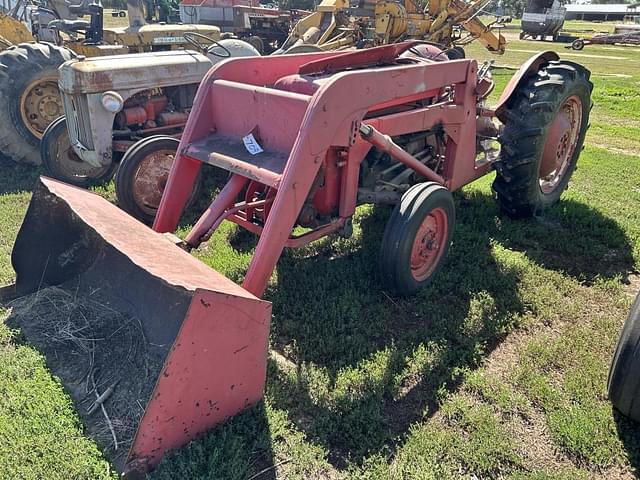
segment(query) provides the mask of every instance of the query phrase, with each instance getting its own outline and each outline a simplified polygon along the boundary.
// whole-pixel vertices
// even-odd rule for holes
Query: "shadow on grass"
[[[200,439],[189,444],[177,452],[166,456],[155,470],[147,478],[155,480],[194,479],[198,478],[243,479],[255,476],[261,480],[275,480],[276,474],[274,454],[272,450],[272,434],[270,430],[264,403],[260,403],[258,406],[236,417],[232,421],[222,425]]]
[[[633,469],[636,478],[640,478],[640,436],[638,432],[640,431],[640,424],[622,415],[616,410],[612,408],[614,420],[615,421],[618,435],[624,446],[630,464]]]
[[[42,173],[40,168],[35,166],[14,162],[0,153],[0,195],[7,194],[18,193],[26,191],[31,192],[38,176]]]
[[[457,218],[455,235],[448,259],[434,282],[416,297],[408,299],[392,298],[383,290],[378,277],[378,251],[388,210],[379,208],[361,220],[362,237],[359,243],[321,241],[311,257],[289,252],[281,258],[277,271],[277,287],[267,294],[273,303],[272,346],[299,367],[293,375],[275,361],[270,364],[269,389],[276,406],[288,410],[293,421],[314,440],[328,449],[331,464],[343,469],[350,461],[360,462],[373,453],[392,454],[413,423],[432,415],[438,410],[439,389],[456,390],[461,370],[476,367],[518,324],[526,309],[519,292],[522,271],[495,261],[493,244],[510,249],[527,245],[526,255],[540,265],[591,280],[598,275],[614,276],[628,271],[633,264],[630,242],[615,223],[590,208],[575,202],[564,202],[545,218],[517,222],[500,216],[494,201],[489,195],[473,192],[464,197],[457,195]],[[401,381],[421,350],[433,358],[423,363],[420,372],[411,370],[410,381]],[[618,259],[604,271],[597,269],[606,262],[603,250]]]
[[[617,223],[589,206],[571,199],[562,201],[542,217],[521,221],[503,221],[495,237],[507,248],[522,252],[533,261],[545,268],[563,272],[588,285],[598,277],[611,278],[618,276],[625,280],[634,268],[634,261],[631,241]]]

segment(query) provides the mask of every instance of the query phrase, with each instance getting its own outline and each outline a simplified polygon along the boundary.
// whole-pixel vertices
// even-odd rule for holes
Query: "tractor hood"
[[[62,65],[59,72],[59,86],[64,93],[71,94],[83,94],[98,93],[110,90],[134,90],[175,85],[176,79],[180,79],[181,84],[199,83],[212,65],[212,61],[205,56],[196,52],[187,50],[110,56],[71,60]]]

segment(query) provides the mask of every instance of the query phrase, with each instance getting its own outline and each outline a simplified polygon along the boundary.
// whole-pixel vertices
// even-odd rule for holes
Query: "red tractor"
[[[75,295],[99,291],[112,297],[111,305],[126,309],[140,320],[147,339],[164,352],[163,363],[139,424],[126,461],[125,471],[150,469],[168,452],[261,399],[265,380],[271,304],[261,298],[284,247],[297,248],[330,234],[351,235],[353,214],[360,203],[394,205],[381,245],[381,277],[388,289],[402,295],[411,294],[433,279],[448,251],[455,223],[454,191],[496,169],[494,186],[499,205],[509,216],[532,216],[557,202],[569,181],[584,142],[591,104],[590,72],[578,64],[560,60],[555,52],[543,52],[530,59],[511,80],[494,109],[484,104],[494,85],[487,68],[470,59],[449,60],[441,50],[420,42],[405,42],[365,50],[232,59],[215,65],[201,83],[168,179],[152,231],[97,195],[44,178],[37,187],[12,254],[18,281],[4,295],[24,295],[47,285],[73,285]],[[206,241],[224,220],[232,222],[260,237],[241,287],[204,265],[160,234],[175,231],[204,162],[227,172],[227,182],[184,240],[183,248],[194,248]]]
[[[510,82],[495,109],[486,108],[483,102],[494,86],[486,67],[479,70],[475,60],[448,60],[443,53],[429,45],[413,41],[351,53],[306,55],[290,57],[258,58],[229,62],[211,70],[199,90],[153,228],[160,232],[174,231],[203,162],[230,171],[230,180],[187,237],[186,244],[194,248],[209,237],[222,220],[229,220],[260,236],[256,252],[242,286],[260,297],[284,247],[298,247],[331,233],[351,235],[351,219],[358,204],[379,203],[396,205],[382,242],[381,263],[383,277],[389,288],[401,294],[411,294],[433,277],[448,249],[455,222],[452,192],[495,169],[499,172],[493,186],[500,206],[511,216],[531,216],[557,202],[575,167],[584,140],[591,106],[589,72],[580,65],[560,60],[550,51],[533,57]],[[291,236],[295,227],[309,229],[300,236]],[[491,140],[501,141],[499,156]],[[504,124],[500,128],[492,121],[495,117]]]

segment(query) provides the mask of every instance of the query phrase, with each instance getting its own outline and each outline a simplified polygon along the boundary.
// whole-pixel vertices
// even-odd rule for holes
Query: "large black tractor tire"
[[[500,116],[505,125],[499,140],[501,144],[500,158],[494,163],[497,174],[493,187],[502,210],[512,217],[526,217],[539,214],[556,203],[567,186],[581,152],[588,126],[593,84],[589,80],[590,72],[579,64],[561,60],[548,63],[518,86]]]
[[[640,423],[640,294],[638,294],[622,330],[610,368],[608,380],[608,396],[614,407],[624,415]]]
[[[140,140],[127,151],[121,161],[115,180],[115,187],[118,206],[135,218],[149,225],[154,221],[179,143],[177,139],[169,136],[159,135]],[[201,175],[196,181],[195,187],[185,209],[189,208],[198,196],[201,188]]]
[[[76,154],[71,146],[65,117],[60,117],[52,122],[46,129],[40,144],[41,159],[45,173],[51,177],[76,186],[84,188],[103,184],[109,181],[113,176],[117,167],[117,163],[113,162],[107,166],[95,167],[80,159]]]
[[[3,115],[2,126],[0,130],[0,153],[16,161],[40,165],[40,141],[47,126],[64,113],[58,89],[58,69],[62,63],[76,56],[71,50],[46,43],[23,43],[0,52],[0,111]]]
[[[380,266],[382,279],[386,289],[397,295],[404,296],[412,295],[429,283],[440,269],[449,249],[455,222],[455,209],[452,194],[444,187],[433,182],[416,184],[406,192],[388,220],[381,245],[380,256]]]

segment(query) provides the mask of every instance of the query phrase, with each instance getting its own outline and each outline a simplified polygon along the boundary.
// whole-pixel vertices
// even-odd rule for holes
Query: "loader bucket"
[[[120,449],[110,455],[117,468],[132,476],[152,469],[166,452],[178,447],[261,399],[265,380],[271,304],[253,295],[182,250],[166,237],[149,229],[97,195],[47,178],[39,178],[13,250],[12,263],[16,273],[16,283],[12,289],[14,312],[23,309],[18,322],[28,340],[43,350],[54,373],[60,377],[72,396],[90,434],[92,418],[102,418],[101,408],[88,415],[87,396],[94,400],[111,386],[113,393],[104,401],[105,417],[110,414],[110,427],[120,425],[112,403],[145,382],[150,383],[146,398],[128,398],[127,416],[137,409],[140,413],[128,444],[120,437]],[[79,298],[98,299],[108,317],[98,334],[93,330],[91,359],[81,355],[83,348],[71,355],[61,351],[62,339],[53,339],[55,349],[38,334],[51,315],[63,308],[49,297],[51,290],[67,292],[65,297],[75,301]],[[117,348],[121,342],[129,342],[130,334],[122,335],[123,328],[139,324],[144,344],[100,364],[101,358],[96,342],[107,339],[100,348]],[[142,349],[148,355],[139,379],[124,374],[107,377],[104,373],[112,366],[120,367],[132,354]],[[85,364],[74,370],[70,364],[59,365],[59,358],[70,359],[76,356]],[[82,318],[83,326],[72,331],[91,330],[93,318]],[[46,296],[51,307],[36,308]],[[88,377],[98,384],[91,394]],[[111,333],[103,333],[110,323],[114,324]],[[31,313],[24,314],[25,304]]]

